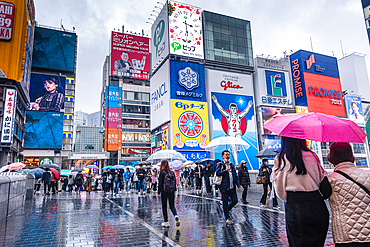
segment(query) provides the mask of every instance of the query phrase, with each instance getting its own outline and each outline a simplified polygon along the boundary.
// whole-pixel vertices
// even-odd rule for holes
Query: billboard
[[[281,139],[266,139],[264,140],[265,144],[265,148],[267,149],[268,148],[275,148],[277,150],[281,148]]]
[[[6,90],[5,99],[3,118],[1,134],[1,143],[6,144],[11,144],[13,139],[13,129],[15,112],[17,100],[17,91],[14,89],[7,88]]]
[[[137,142],[150,143],[151,137],[151,135],[149,134],[131,133],[122,133],[122,142]]]
[[[111,86],[106,86],[106,107],[122,107],[122,89],[121,87]]]
[[[105,127],[106,128],[117,128],[117,129],[122,127],[122,108],[118,107],[106,107],[105,116],[106,114]]]
[[[105,143],[104,147],[105,151],[116,151],[121,149],[121,141],[122,137],[121,133],[121,129],[109,128],[107,129],[106,127],[105,132]]]
[[[30,94],[30,102],[28,105],[28,110],[42,111],[55,112],[64,112],[65,89],[65,85],[66,77],[52,75],[31,73]]]
[[[150,88],[150,120],[151,130],[152,130],[164,123],[170,121],[170,86],[169,73],[170,75],[169,68],[169,59],[163,65],[160,70],[155,73],[151,79]]]
[[[178,61],[170,60],[170,71],[171,93],[171,99],[190,100],[197,101],[201,101],[206,102],[205,69],[204,65],[188,62],[182,61]]]
[[[366,123],[365,122],[364,114],[361,99],[361,97],[357,96],[346,95],[345,98],[346,105],[346,109],[347,117],[351,120],[355,122],[361,127],[365,127]]]
[[[53,112],[30,111],[26,111],[25,135],[24,136],[24,148],[37,149],[62,149],[63,133],[63,113]]]
[[[204,151],[209,141],[208,113],[207,102],[203,102],[179,100],[172,100],[172,116],[173,138],[173,149],[176,150],[199,151]]]
[[[169,53],[168,22],[168,7],[166,2],[163,7],[158,16],[154,22],[151,28],[151,50],[152,54],[151,57],[151,68],[152,72],[159,66]]]
[[[31,24],[31,21],[28,22],[28,27],[26,45],[25,55],[24,64],[24,72],[20,83],[25,93],[28,100],[30,100],[29,95],[30,84],[31,70],[32,63],[33,43],[33,28]]]
[[[149,43],[149,38],[145,37],[139,36],[116,32],[112,31],[111,42],[111,71],[110,75],[113,76],[138,79],[150,80],[150,66]]]
[[[168,136],[168,129],[169,125],[168,124],[164,124],[166,125],[161,126],[161,128],[156,132],[152,134],[151,139],[151,148],[154,150],[158,149],[161,150],[165,150],[169,149]]]
[[[301,106],[308,106],[309,112],[318,112],[338,116],[345,117],[345,111],[342,96],[342,91],[339,76],[337,60],[336,58],[306,51],[300,50],[290,56],[290,61],[292,76],[295,101],[296,105]]]
[[[284,115],[288,113],[296,113],[295,109],[280,108],[266,107],[261,107],[262,117],[262,123],[263,125],[268,122],[275,118],[275,117]],[[272,135],[273,134],[271,131],[264,128],[264,134]]]
[[[202,19],[201,14],[202,10],[200,8],[176,2],[171,0],[172,1],[168,1],[169,30],[170,53],[173,54],[196,58],[204,59],[203,46],[203,36]]]
[[[76,38],[76,34],[69,32],[43,28],[41,27],[35,27],[34,42],[32,62],[32,67],[54,70],[59,70],[71,72],[75,72]]]
[[[213,135],[214,139],[219,137],[230,136],[241,138],[251,146],[246,150],[241,150],[236,157],[232,155],[235,164],[235,159],[238,158],[238,165],[242,159],[247,162],[248,168],[256,170],[259,168],[258,160],[255,156],[258,151],[257,145],[256,124],[256,119],[253,104],[253,96],[241,95],[211,92],[212,106],[212,113]],[[215,159],[222,159],[221,151],[220,153],[215,153]]]
[[[0,1],[0,58],[0,78],[6,78],[21,82],[25,68],[23,67],[28,63],[26,49],[27,45],[27,41],[34,39],[28,35],[32,31],[28,28],[30,24],[31,30],[35,26],[35,8],[33,0],[23,1],[25,0],[13,0],[11,1]]]

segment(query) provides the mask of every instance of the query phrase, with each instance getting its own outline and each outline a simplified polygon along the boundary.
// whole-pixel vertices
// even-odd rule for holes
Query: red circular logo
[[[181,114],[178,121],[178,126],[182,134],[187,137],[192,138],[199,136],[203,129],[203,123],[201,118],[197,113],[188,111]]]

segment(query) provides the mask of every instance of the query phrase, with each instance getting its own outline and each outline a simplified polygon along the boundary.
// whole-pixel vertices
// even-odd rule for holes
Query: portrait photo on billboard
[[[51,112],[30,111],[26,111],[25,135],[24,136],[24,148],[41,149],[51,149],[62,148],[63,134],[63,113]]]
[[[348,118],[356,123],[361,127],[365,127],[365,120],[363,112],[363,108],[361,100],[362,99],[358,96],[352,96],[346,95],[345,98],[346,102],[347,116]]]
[[[30,93],[30,102],[28,105],[28,110],[38,111],[57,112],[64,112],[65,89],[65,85],[66,77],[51,75],[33,73],[31,74]]]
[[[71,72],[74,72],[75,68],[76,40],[76,34],[69,32],[54,30],[39,27],[35,27],[34,40],[32,63],[32,67],[42,68],[46,69],[59,70]]]
[[[284,114],[291,113],[296,113],[295,109],[282,108],[266,107],[261,107],[262,116],[263,124],[267,123],[276,117],[286,115]],[[264,128],[264,134],[270,135],[274,135],[273,134],[271,131]]]
[[[258,153],[256,130],[256,121],[254,108],[253,97],[251,96],[238,95],[219,93],[211,93],[212,114],[213,128],[213,138],[228,136],[239,138],[247,142],[250,146],[247,150],[240,150],[237,156],[239,165],[243,159],[247,162],[248,169],[258,169],[258,159],[254,156]],[[222,159],[222,153],[215,153],[215,159]],[[234,155],[231,155],[232,162],[235,163],[234,159],[235,159]]]

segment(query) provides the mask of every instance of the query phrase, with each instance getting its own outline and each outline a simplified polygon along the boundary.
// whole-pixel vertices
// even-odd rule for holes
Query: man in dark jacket
[[[188,187],[189,181],[189,172],[187,167],[186,166],[183,172],[183,176],[185,183],[185,187]]]
[[[195,176],[194,171],[193,169],[190,169],[189,176],[190,183],[191,187],[194,187],[194,174]]]
[[[142,164],[141,164],[139,169],[137,170],[138,186],[138,193],[141,194],[146,194],[145,193],[145,183],[146,173],[145,169],[144,169]],[[140,190],[142,190],[142,192],[140,193]]]
[[[213,177],[214,175],[214,171],[210,165],[210,162],[207,162],[206,167],[204,169],[204,177],[207,193],[209,196],[211,193],[211,188],[210,181],[210,177]]]
[[[46,168],[44,173],[43,174],[42,178],[44,185],[44,192],[45,196],[47,193],[47,195],[51,194],[49,193],[51,185],[51,174],[49,170],[49,168]]]
[[[246,166],[246,162],[243,160],[242,160],[238,170],[238,178],[239,176],[240,183],[243,188],[242,201],[244,204],[248,204],[248,202],[246,200],[247,195],[248,187],[250,187],[250,178],[248,170]]]
[[[229,211],[238,203],[236,189],[237,186],[240,190],[241,188],[236,170],[234,165],[230,161],[230,153],[228,150],[224,150],[222,153],[223,162],[220,162],[216,169],[216,176],[222,176],[222,181],[219,187],[222,197],[223,208],[224,214],[226,221],[226,223],[230,225],[235,224],[231,219]],[[232,200],[229,204],[229,197]]]
[[[195,172],[194,172],[196,180],[196,193],[201,193],[202,187],[202,180],[204,173],[203,175],[203,170],[202,166],[198,163],[197,167],[195,168]]]

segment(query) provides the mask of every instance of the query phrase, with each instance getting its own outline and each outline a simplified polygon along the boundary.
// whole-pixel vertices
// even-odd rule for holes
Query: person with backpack
[[[138,194],[146,194],[145,193],[145,182],[146,174],[147,174],[142,164],[140,164],[140,168],[137,170],[138,186]],[[140,193],[141,189],[143,191]]]
[[[180,221],[174,204],[174,200],[176,188],[176,178],[174,173],[171,169],[167,160],[162,160],[160,167],[159,182],[158,190],[158,194],[161,198],[162,206],[162,211],[164,219],[164,222],[160,226],[169,228],[170,226],[168,221],[167,206],[167,201],[169,201],[170,210],[171,210],[173,215],[174,215],[176,223],[176,226],[180,226]]]

